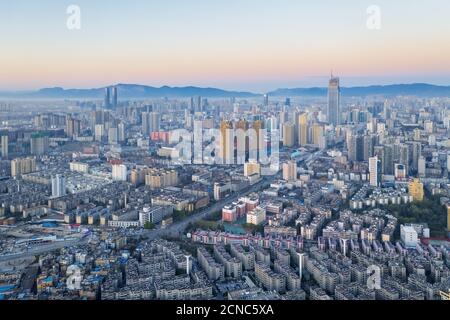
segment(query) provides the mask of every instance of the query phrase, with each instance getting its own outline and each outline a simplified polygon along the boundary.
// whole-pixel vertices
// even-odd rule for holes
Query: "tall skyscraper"
[[[255,174],[260,175],[261,169],[261,167],[259,163],[253,160],[249,162],[246,162],[244,165],[244,176],[248,177],[253,175]]]
[[[66,195],[66,187],[65,178],[63,175],[57,174],[56,176],[52,177],[51,181],[52,183],[52,197],[57,198],[62,197]]]
[[[122,122],[118,124],[118,142],[124,142],[126,139],[125,124]]]
[[[411,148],[411,167],[412,169],[417,171],[418,170],[419,160],[420,155],[421,157],[422,151],[422,144],[419,142],[413,142]]]
[[[449,234],[449,238],[450,236],[450,204],[447,204],[447,230]]]
[[[299,144],[300,146],[304,146],[308,144],[308,116],[306,113],[302,113],[304,114],[299,115],[299,125],[298,138]]]
[[[408,187],[409,195],[412,196],[414,201],[423,201],[424,197],[424,190],[423,183],[421,183],[419,179],[418,180],[417,178],[412,181],[409,182]]]
[[[332,125],[336,126],[340,124],[340,91],[339,78],[334,77],[332,76],[329,82],[328,93],[328,102],[327,117],[328,123],[332,124]]]
[[[114,145],[118,143],[118,128],[114,127],[110,127],[108,130],[108,143],[112,145]]]
[[[196,110],[195,106],[194,97],[191,97],[190,99],[189,112],[190,114],[194,114],[195,112],[195,108]]]
[[[112,87],[112,107],[113,109],[117,108],[118,104],[118,90],[116,86]]]
[[[249,146],[249,139],[247,135],[249,125],[247,121],[243,119],[242,119],[235,123],[235,130],[234,134],[236,138],[236,158],[237,164],[242,164],[246,162],[247,158],[247,153]]]
[[[66,117],[66,133],[67,137],[72,138],[80,135],[81,125],[81,121],[77,119],[72,118],[72,116],[68,115]]]
[[[317,147],[321,149],[323,149],[327,146],[325,144],[324,127],[322,124],[316,123],[313,126],[312,134],[312,138],[313,144]]]
[[[197,95],[196,100],[195,112],[203,112],[202,99],[202,97]]]
[[[356,134],[351,134],[348,139],[348,156],[349,160],[354,161],[363,161],[364,159],[364,138],[362,135]]]
[[[299,116],[297,111],[295,109],[291,114],[292,119],[294,119],[294,129],[295,135],[294,133],[295,139],[295,144],[297,144],[299,143],[298,139],[299,121]]]
[[[230,121],[222,121],[220,127],[220,135],[219,140],[220,138],[219,159],[220,157],[219,163],[228,164],[232,164],[234,161],[234,136],[233,123]]]
[[[142,132],[144,135],[148,135],[154,132],[158,132],[160,129],[160,114],[157,112],[152,111],[154,112],[143,112],[142,115]]]
[[[383,154],[384,156],[382,160],[383,166],[383,173],[387,175],[393,175],[394,173],[394,149],[393,145],[385,145],[384,148],[384,152]]]
[[[42,133],[33,133],[31,137],[30,143],[31,149],[31,154],[34,155],[40,156],[45,154],[48,150],[49,146],[49,138],[46,134]]]
[[[426,177],[426,158],[424,156],[420,156],[418,160],[418,173],[419,177]]]
[[[29,173],[37,171],[36,170],[36,160],[33,158],[18,158],[11,161],[11,176],[14,177],[20,176],[20,175]]]
[[[110,108],[111,106],[111,89],[110,87],[106,87],[105,90],[104,103],[104,107],[106,108]]]
[[[3,159],[8,158],[9,144],[9,139],[8,135],[5,135],[1,136],[1,156]]]
[[[378,187],[380,182],[380,168],[381,166],[380,161],[377,156],[375,157],[373,157],[369,158],[369,167],[370,181],[370,185],[374,187]]]
[[[155,132],[159,132],[160,130],[160,113],[158,112],[152,112],[150,116],[151,116],[151,127],[150,131],[151,133]]]
[[[283,145],[286,147],[293,147],[295,143],[295,125],[291,122],[285,122],[283,126]]]
[[[115,181],[127,181],[127,169],[126,165],[122,164],[113,164],[112,167],[112,179]]]
[[[290,161],[288,162],[283,164],[283,180],[291,182],[293,182],[297,180],[297,163],[294,161]]]
[[[149,135],[150,132],[149,131],[150,124],[148,123],[150,122],[149,117],[149,112],[143,112],[142,115],[142,134],[146,136]]]
[[[291,101],[289,97],[288,96],[285,100],[285,104],[284,105],[288,107],[292,106],[291,105]]]
[[[370,157],[373,157],[374,147],[376,143],[376,136],[366,135],[364,135],[363,140],[363,145],[364,149],[363,154],[363,159],[364,161],[368,161]]]
[[[265,94],[263,98],[264,98],[263,102],[264,106],[268,106],[269,104],[269,95],[267,94]]]
[[[96,142],[97,141],[102,141],[104,136],[105,136],[104,129],[104,125],[102,124],[96,124],[94,128],[94,133]]]
[[[259,120],[255,120],[252,125],[252,127],[255,131],[256,135],[256,150],[254,150],[257,158],[256,160],[259,160],[262,152],[266,146],[265,145],[264,136],[262,130],[264,129],[264,125],[263,121]],[[252,149],[254,144],[250,143],[250,154],[252,154],[251,149]]]
[[[398,160],[400,164],[403,164],[406,172],[406,175],[408,175],[409,171],[409,150],[408,145],[404,144],[400,144],[398,147]]]

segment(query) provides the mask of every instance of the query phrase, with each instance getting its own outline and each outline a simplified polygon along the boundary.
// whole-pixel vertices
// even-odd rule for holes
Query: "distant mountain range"
[[[187,97],[198,96],[214,98],[224,98],[228,97],[245,98],[258,97],[262,95],[258,93],[235,91],[230,91],[214,88],[204,88],[191,86],[183,87],[171,87],[167,86],[159,87],[155,87],[133,84],[117,84],[119,99],[136,99],[151,98],[174,97]],[[441,86],[419,83],[414,84],[409,84],[381,85],[361,87],[345,87],[341,88],[343,96],[351,97],[380,95],[385,96],[397,96],[401,95],[408,96],[431,97],[450,97],[450,86]],[[53,88],[45,88],[37,91],[19,92],[0,92],[0,97],[8,98],[63,99],[103,99],[105,88],[81,89],[65,89],[58,87]],[[311,88],[302,88],[278,89],[268,93],[270,96],[289,97],[301,96],[316,97],[325,97],[327,94],[327,88],[323,87],[315,87]]]
[[[117,84],[118,94],[120,99],[149,98],[174,97],[189,97],[198,95],[204,97],[250,97],[259,95],[248,92],[244,92],[228,91],[215,88],[203,88],[190,86],[184,87],[174,87],[164,86],[159,88],[155,87],[135,84]],[[64,99],[80,99],[84,98],[97,99],[103,99],[105,92],[105,87],[88,89],[64,89],[60,87],[46,88],[31,92],[0,92],[0,96],[6,97],[29,98],[41,98]]]

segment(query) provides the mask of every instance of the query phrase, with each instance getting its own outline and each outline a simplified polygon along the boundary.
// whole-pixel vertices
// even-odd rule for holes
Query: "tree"
[[[150,222],[146,222],[144,226],[145,229],[150,230],[154,229],[156,225],[155,224]]]

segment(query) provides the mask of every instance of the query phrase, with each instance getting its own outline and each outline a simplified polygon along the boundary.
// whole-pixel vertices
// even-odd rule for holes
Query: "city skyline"
[[[101,87],[114,83],[142,83],[156,86],[171,85],[213,86],[227,89],[263,92],[276,88],[317,86],[327,81],[331,69],[343,79],[342,86],[368,85],[419,82],[444,85],[450,83],[450,67],[448,63],[450,45],[444,40],[450,32],[445,13],[450,10],[448,2],[439,0],[424,3],[420,1],[398,2],[381,1],[377,3],[381,11],[380,30],[370,30],[367,26],[369,0],[340,4],[322,2],[318,4],[289,2],[207,2],[199,0],[186,3],[174,0],[170,4],[134,2],[117,2],[112,6],[82,1],[76,3],[81,11],[81,30],[68,30],[66,26],[68,0],[57,4],[46,2],[37,4],[24,1],[0,4],[0,31],[5,44],[0,63],[0,91],[30,90],[58,86],[69,88]]]
[[[312,301],[369,301],[450,301],[450,51],[449,0],[357,0],[346,1],[242,0],[90,1],[86,0],[0,1],[0,35],[3,41],[0,57],[0,301],[110,301],[141,301],[147,310],[164,307],[164,313],[203,317],[249,315],[292,317],[291,308],[315,307]],[[346,314],[361,316],[346,303]]]

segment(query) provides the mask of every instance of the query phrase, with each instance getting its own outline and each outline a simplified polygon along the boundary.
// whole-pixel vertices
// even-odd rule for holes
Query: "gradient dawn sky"
[[[450,0],[444,0],[304,0],[113,0],[38,0],[0,0],[0,91],[13,90],[26,90],[54,86],[69,88],[99,87],[116,83],[137,83],[155,86],[170,85],[175,86],[196,85],[261,92],[282,87],[326,86],[331,69],[341,77],[342,86],[377,84],[422,82],[450,85]],[[66,27],[67,7],[76,3],[81,9],[81,30],[70,30]],[[378,5],[381,10],[381,30],[369,30],[366,25],[368,15],[365,10],[371,5]]]

